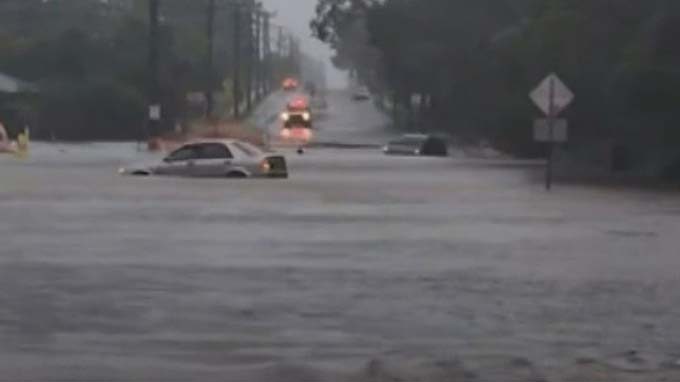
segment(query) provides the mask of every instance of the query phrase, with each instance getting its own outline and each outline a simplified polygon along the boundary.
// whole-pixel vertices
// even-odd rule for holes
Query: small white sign
[[[207,101],[205,94],[206,93],[200,92],[189,92],[191,93],[187,93],[186,98],[187,101],[194,104],[205,104]]]
[[[574,94],[562,81],[557,75],[551,74],[542,81],[537,88],[530,93],[530,97],[535,104],[548,116],[552,113],[553,117],[558,115],[572,103],[574,99]]]
[[[419,94],[414,94],[412,95],[411,96],[411,103],[413,106],[417,106],[421,104],[422,98],[423,97]]]
[[[555,119],[552,123],[552,133],[550,127],[549,119],[537,119],[534,124],[534,140],[538,142],[542,142],[563,143],[568,141],[568,123],[566,119]]]
[[[149,119],[155,121],[159,121],[161,118],[161,105],[156,104],[154,105],[150,105],[149,108]]]

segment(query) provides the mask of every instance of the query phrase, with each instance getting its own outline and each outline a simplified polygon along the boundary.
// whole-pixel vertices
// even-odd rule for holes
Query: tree
[[[398,109],[410,111],[412,94],[420,95],[421,128],[448,131],[461,138],[473,140],[486,139],[511,152],[535,155],[541,151],[531,140],[532,119],[540,115],[527,98],[528,93],[547,73],[556,72],[577,92],[577,101],[567,112],[571,125],[572,145],[588,145],[595,142],[610,141],[633,148],[643,156],[653,156],[660,147],[677,147],[680,141],[675,124],[680,115],[676,106],[680,96],[680,57],[675,38],[680,30],[680,4],[671,0],[591,0],[482,0],[473,2],[461,0],[391,0],[379,1],[319,0],[316,18],[311,24],[316,36],[334,49],[338,66],[351,70],[374,91],[393,97]]]

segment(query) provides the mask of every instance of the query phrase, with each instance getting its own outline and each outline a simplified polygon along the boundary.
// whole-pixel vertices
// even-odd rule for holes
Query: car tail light
[[[290,130],[284,128],[281,132],[281,136],[284,138],[290,138],[291,134]]]
[[[285,157],[281,156],[272,156],[265,159],[265,160],[269,166],[269,170],[266,173],[269,177],[288,178],[288,171],[286,162]]]
[[[270,171],[272,167],[268,159],[264,159],[261,163],[260,166],[263,172],[267,173],[270,172]]]

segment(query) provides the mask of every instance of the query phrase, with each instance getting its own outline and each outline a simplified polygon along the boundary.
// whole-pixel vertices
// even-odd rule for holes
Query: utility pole
[[[299,48],[298,43],[292,33],[289,37],[289,58],[291,69],[297,76],[300,76],[299,59]]]
[[[263,35],[263,51],[264,65],[263,69],[264,75],[264,88],[265,94],[269,94],[271,91],[272,83],[272,79],[271,48],[270,21],[270,15],[266,12],[262,15],[264,16]]]
[[[277,52],[279,56],[283,57],[284,53],[284,35],[283,28],[279,27],[278,29],[277,46]]]
[[[287,73],[283,73],[282,70],[284,64],[283,60],[284,54],[284,35],[283,28],[279,27],[278,29],[277,46],[277,73],[278,77],[277,80],[281,81],[282,77],[288,75]]]
[[[254,38],[255,44],[254,48],[255,56],[255,96],[258,101],[262,98],[263,94],[262,88],[263,86],[263,78],[261,52],[261,46],[262,30],[261,26],[262,18],[262,11],[258,7],[255,11],[255,29]]]
[[[213,90],[215,77],[214,72],[214,35],[215,13],[215,0],[208,0],[207,17],[207,42],[208,40],[206,67],[206,86],[205,90],[206,104],[206,117],[209,118],[212,116],[214,107],[214,94]]]
[[[148,71],[147,118],[147,131],[148,137],[154,137],[160,133],[160,123],[162,115],[160,97],[160,89],[159,68],[160,64],[159,37],[159,0],[148,0],[149,33],[148,40]]]
[[[246,104],[246,109],[249,113],[252,108],[252,103],[253,77],[254,72],[253,67],[254,49],[254,43],[253,39],[254,35],[253,30],[253,8],[249,6],[247,7],[246,24],[246,31],[247,35],[246,44],[246,51],[247,57],[245,70],[246,70],[245,88]]]
[[[241,10],[237,5],[231,9],[233,9],[234,23],[233,58],[233,75],[232,73],[233,81],[233,114],[234,118],[239,118],[240,114],[241,94],[241,51],[242,47],[241,42]]]

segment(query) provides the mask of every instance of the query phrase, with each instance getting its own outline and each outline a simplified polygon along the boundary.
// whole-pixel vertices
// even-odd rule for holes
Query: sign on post
[[[538,142],[559,143],[564,143],[568,141],[568,121],[565,119],[556,119],[553,121],[552,132],[549,125],[550,123],[548,119],[537,119],[534,123],[534,140]]]
[[[562,81],[556,74],[550,74],[529,94],[530,98],[536,105],[547,117],[546,119],[537,121],[534,127],[534,136],[537,141],[542,142],[546,142],[548,146],[546,173],[546,190],[550,190],[552,186],[552,174],[554,143],[564,142],[567,138],[567,121],[557,119],[560,113],[568,107],[574,101],[574,94]]]
[[[157,104],[155,104],[149,106],[149,119],[153,121],[157,121],[161,120],[161,105]]]
[[[555,117],[558,115],[572,103],[574,99],[574,94],[562,81],[557,75],[552,74],[547,77],[531,92],[530,97],[535,104],[543,111],[545,115]]]

